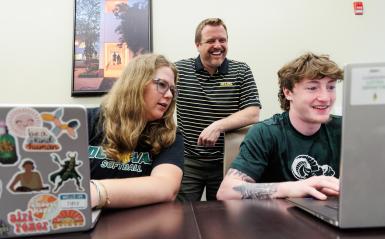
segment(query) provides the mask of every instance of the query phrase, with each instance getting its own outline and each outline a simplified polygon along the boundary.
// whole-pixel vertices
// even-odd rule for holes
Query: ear
[[[283,92],[284,94],[286,99],[289,101],[292,100],[292,93],[289,89],[285,88],[284,87]]]

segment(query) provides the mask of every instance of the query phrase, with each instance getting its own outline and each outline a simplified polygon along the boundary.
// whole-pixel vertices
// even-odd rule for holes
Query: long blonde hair
[[[139,142],[144,143],[151,146],[151,154],[155,155],[159,153],[161,149],[169,146],[175,141],[176,125],[174,121],[173,115],[175,108],[175,100],[172,101],[169,107],[161,119],[149,123],[145,118],[144,88],[151,82],[155,75],[157,69],[164,67],[168,67],[173,71],[175,85],[178,78],[178,74],[174,64],[161,55],[153,54],[146,54],[140,55],[131,60],[120,77],[106,96],[102,100],[101,106],[102,110],[104,137],[102,145],[107,155],[114,160],[121,161],[120,155],[133,152]]]

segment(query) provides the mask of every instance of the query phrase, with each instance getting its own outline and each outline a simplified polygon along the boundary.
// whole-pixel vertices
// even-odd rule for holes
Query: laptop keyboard
[[[326,201],[326,205],[325,206],[332,209],[337,210],[339,209],[339,203],[338,198],[330,198],[330,199]]]
[[[338,197],[329,197],[327,200],[323,201],[310,197],[304,199],[311,201],[316,201],[316,204],[314,205],[317,205],[321,207],[326,207],[331,209],[336,210],[338,211],[339,207],[339,201]]]

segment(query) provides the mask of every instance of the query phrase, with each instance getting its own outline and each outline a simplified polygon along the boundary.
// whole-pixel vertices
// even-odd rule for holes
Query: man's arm
[[[258,106],[251,106],[244,109],[234,113],[225,118],[215,121],[202,131],[198,139],[197,144],[203,146],[207,146],[209,147],[214,146],[221,133],[233,129],[239,128],[255,123],[259,121],[259,117],[260,109]]]
[[[217,199],[220,200],[243,199],[266,199],[275,198],[298,197],[312,196],[317,199],[324,200],[329,196],[337,196],[339,193],[339,181],[337,178],[326,176],[314,176],[305,180],[276,183],[257,183],[250,177],[242,172],[232,168],[231,167],[221,184],[217,194]]]

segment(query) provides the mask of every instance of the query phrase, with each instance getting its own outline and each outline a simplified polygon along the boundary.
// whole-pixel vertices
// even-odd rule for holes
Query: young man
[[[206,186],[206,200],[215,200],[217,191],[223,178],[223,152],[224,142],[223,133],[228,130],[245,126],[257,122],[259,118],[260,103],[257,88],[251,71],[247,64],[227,59],[228,40],[227,29],[223,21],[218,18],[210,18],[202,21],[196,29],[195,42],[199,54],[197,58],[184,59],[176,63],[179,73],[177,107],[177,113],[178,127],[183,131],[185,149],[184,154],[185,159],[184,168],[184,173],[181,190],[178,199],[182,201],[199,201]]]
[[[217,194],[218,200],[237,199],[259,199],[312,196],[318,199],[325,199],[330,195],[338,195],[339,191],[339,166],[341,131],[341,116],[329,115],[336,98],[335,86],[338,79],[342,80],[343,72],[337,65],[326,56],[307,53],[289,63],[279,70],[278,74],[279,80],[279,101],[284,112],[276,115],[255,125],[250,129],[241,145],[239,154],[233,162],[230,169],[223,181]]]

